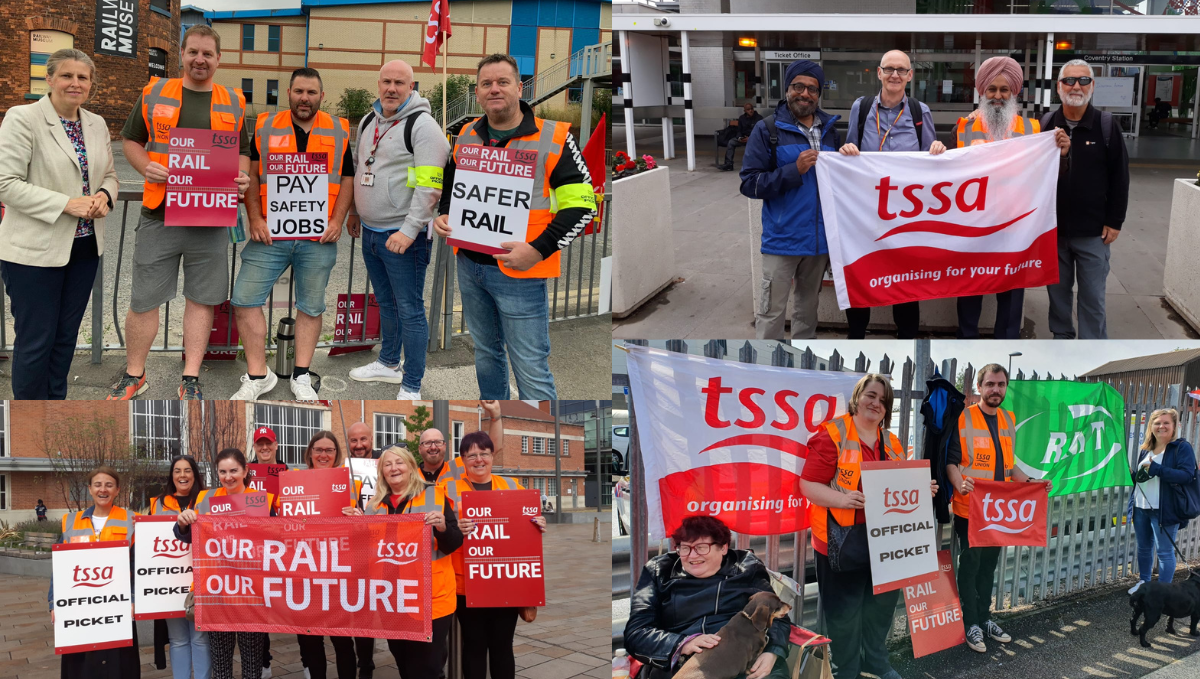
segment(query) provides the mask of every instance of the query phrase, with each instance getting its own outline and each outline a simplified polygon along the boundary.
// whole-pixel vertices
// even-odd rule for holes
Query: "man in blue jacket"
[[[816,172],[812,170],[820,151],[836,152],[841,143],[834,125],[838,118],[819,109],[819,101],[824,82],[822,67],[812,61],[798,60],[788,66],[784,80],[788,85],[784,100],[779,103],[773,116],[756,124],[747,143],[741,174],[741,192],[748,197],[762,200],[762,275],[760,300],[756,312],[756,338],[784,340],[784,315],[790,289],[794,290],[792,329],[793,339],[816,337],[818,295],[828,262],[828,252],[818,194]],[[777,139],[772,150],[771,136]]]

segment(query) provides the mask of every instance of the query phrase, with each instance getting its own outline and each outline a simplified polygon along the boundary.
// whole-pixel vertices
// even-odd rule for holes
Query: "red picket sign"
[[[963,643],[965,636],[962,612],[949,550],[938,551],[939,572],[934,580],[905,587],[904,592],[908,621],[912,639],[914,658],[929,655]]]
[[[1048,490],[1046,484],[1039,482],[1021,483],[975,480],[974,489],[970,492],[969,525],[968,541],[971,547],[1004,546],[1047,546],[1047,534]]]
[[[278,497],[280,475],[287,470],[287,466],[283,464],[251,463],[247,465],[249,474],[248,488],[257,491],[264,491]]]
[[[237,494],[211,498],[209,514],[227,517],[231,516],[268,517],[270,512],[267,495],[261,492],[249,491]]]
[[[241,631],[363,637],[431,641],[432,578],[431,557],[431,530],[419,515],[288,519],[278,518],[215,517],[202,515],[193,528],[196,627],[203,631]],[[380,556],[385,543],[389,549],[389,557]]]
[[[364,300],[362,294],[339,294],[337,298],[337,309],[335,318],[334,343],[367,340],[377,340],[381,339],[379,308],[373,292],[366,299],[364,320]],[[361,346],[341,347],[337,346],[329,348],[329,356],[333,356],[369,350],[375,345],[363,345]],[[363,330],[365,324],[366,328],[365,337]]]
[[[239,142],[237,132],[174,128],[170,130],[168,164],[171,178],[166,187],[164,201],[166,226],[195,226],[232,227],[236,225],[239,201],[237,187]]]
[[[281,472],[279,481],[280,493],[279,498],[281,509],[279,516],[284,517],[313,517],[318,516],[329,517],[342,516],[342,508],[354,505],[349,469],[344,466],[330,469],[287,471]]]
[[[463,493],[461,505],[462,517],[474,521],[477,527],[460,548],[463,553],[467,607],[545,606],[545,592],[542,541],[542,534],[531,519],[541,514],[539,491],[530,489]]]

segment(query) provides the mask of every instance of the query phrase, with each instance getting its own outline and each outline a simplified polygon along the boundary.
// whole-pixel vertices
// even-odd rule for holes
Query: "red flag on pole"
[[[422,63],[427,64],[430,68],[434,68],[436,63],[436,57],[446,36],[451,36],[451,26],[450,22],[448,0],[433,0],[425,36],[425,46],[422,58]]]
[[[606,178],[605,148],[606,144],[606,115],[602,114],[597,126],[590,136],[582,154],[591,176],[594,190],[598,193],[598,197],[603,196]],[[601,228],[604,206],[602,202],[598,201],[598,212],[590,224],[586,227],[584,235],[598,233]]]

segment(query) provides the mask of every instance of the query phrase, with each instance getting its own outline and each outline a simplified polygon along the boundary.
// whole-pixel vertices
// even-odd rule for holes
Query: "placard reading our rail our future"
[[[165,193],[165,207],[164,224],[168,226],[199,226],[234,227],[237,221],[238,197],[236,178],[238,174],[239,137],[237,132],[178,128],[169,130],[168,177]]]
[[[545,598],[542,535],[532,519],[541,514],[540,495],[535,489],[493,491],[465,491],[462,497],[460,519],[469,519],[475,523],[475,530],[466,537],[461,547],[465,571],[465,596],[468,607],[545,606]]]
[[[329,190],[327,153],[268,153],[266,166],[267,182],[267,223],[272,240],[316,240],[324,235],[328,221]]]
[[[472,145],[463,145],[457,151],[449,219],[452,235],[447,241],[450,245],[489,254],[503,254],[509,251],[500,245],[509,241],[525,242],[537,159],[536,151]]]

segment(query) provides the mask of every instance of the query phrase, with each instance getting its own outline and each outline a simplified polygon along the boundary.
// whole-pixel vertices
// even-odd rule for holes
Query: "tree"
[[[416,406],[413,416],[404,418],[406,432],[409,438],[406,442],[408,449],[414,456],[418,464],[422,464],[422,459],[420,455],[419,448],[420,437],[425,430],[432,427],[432,421],[430,413],[427,407],[423,406]]]
[[[337,106],[339,115],[346,118],[354,125],[369,112],[376,97],[366,89],[360,88],[348,88],[342,94]]]
[[[126,431],[113,418],[73,417],[45,429],[41,448],[50,462],[52,475],[61,491],[64,503],[70,509],[79,510],[91,505],[87,475],[100,466],[111,466],[120,476],[119,494],[113,505],[137,509],[145,505],[149,487],[162,481],[167,464],[144,451],[140,451],[131,445]]]
[[[470,76],[463,74],[447,76],[446,90],[449,94],[446,105],[452,105],[468,94],[474,82]],[[434,118],[440,121],[442,106],[442,83],[439,82],[427,91],[426,97],[429,101]],[[448,116],[452,116],[453,112],[448,111]]]

